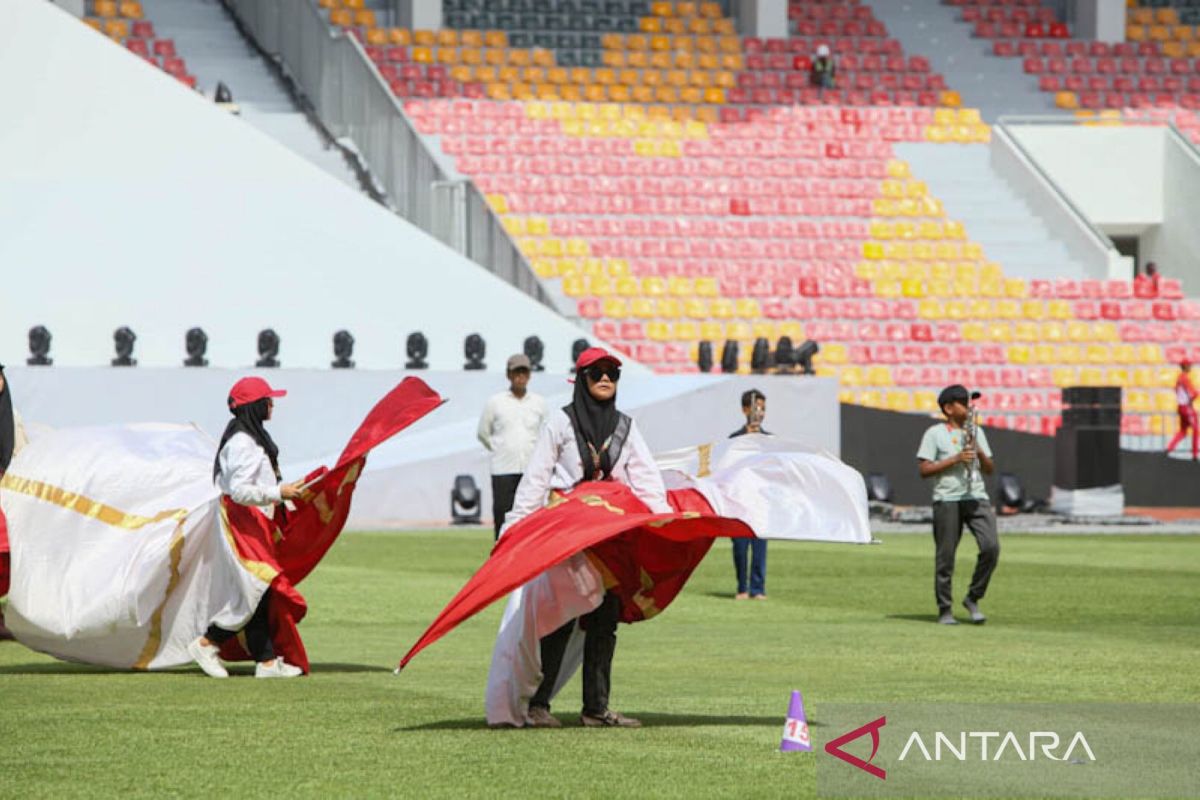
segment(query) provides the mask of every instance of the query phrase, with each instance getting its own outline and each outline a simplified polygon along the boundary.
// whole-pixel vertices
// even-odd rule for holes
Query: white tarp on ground
[[[280,447],[285,478],[292,479],[321,464],[331,464],[374,401],[406,374],[389,370],[237,370],[172,368],[7,368],[15,404],[34,433],[40,425],[55,428],[161,421],[195,423],[212,437],[219,437],[229,418],[224,402],[230,385],[244,374],[261,374],[290,393],[277,403],[269,429]],[[357,488],[348,526],[353,529],[443,524],[449,520],[449,494],[455,475],[473,475],[482,490],[483,518],[489,519],[491,499],[487,456],[474,435],[486,398],[507,385],[500,375],[455,371],[419,373],[449,403],[373,451]],[[634,416],[655,453],[722,439],[742,424],[740,394],[753,386],[768,395],[765,428],[782,438],[836,454],[840,453],[840,413],[835,380],[792,376],[655,376],[633,370],[622,375],[618,406]],[[572,389],[564,374],[536,373],[530,388],[546,396],[551,409],[568,403]]]
[[[0,502],[7,517],[12,559],[12,578],[5,623],[23,644],[63,659],[124,668],[162,668],[191,662],[186,645],[212,622],[236,631],[250,618],[270,579],[239,559],[224,532],[212,470],[215,441],[194,426],[149,424],[69,429],[41,434],[13,460],[0,485]]]

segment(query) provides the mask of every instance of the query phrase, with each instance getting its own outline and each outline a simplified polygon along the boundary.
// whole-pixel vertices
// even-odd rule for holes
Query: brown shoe
[[[582,713],[580,719],[583,727],[613,727],[640,728],[642,724],[639,720],[625,716],[612,710],[607,710],[597,717]]]
[[[759,594],[753,595],[751,599],[764,601],[768,599],[765,594]]]
[[[534,728],[562,728],[562,723],[550,713],[549,709],[539,706],[531,706],[526,717],[526,726]]]
[[[739,593],[735,594],[735,600],[744,600],[749,599],[749,594],[744,592]]]

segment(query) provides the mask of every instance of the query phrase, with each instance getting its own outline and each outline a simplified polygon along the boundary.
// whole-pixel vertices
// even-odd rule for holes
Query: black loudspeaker
[[[1074,427],[1064,426],[1055,433],[1055,469],[1054,486],[1064,489],[1071,490],[1110,486],[1120,484],[1120,428]]]

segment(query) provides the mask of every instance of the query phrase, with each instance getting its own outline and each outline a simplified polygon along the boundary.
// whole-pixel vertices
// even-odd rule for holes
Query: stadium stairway
[[[945,5],[939,0],[862,0],[873,8],[875,16],[886,25],[891,36],[899,40],[907,52],[925,55],[935,71],[953,77],[954,88],[958,90],[965,106],[978,108],[986,122],[993,122],[1000,114],[1042,114],[1055,112],[1054,98],[1039,90],[1036,76],[1024,74],[1019,63],[991,56],[992,41],[972,37],[970,28],[958,23],[958,7]]]
[[[1004,178],[990,164],[990,145],[945,143],[939,144],[909,142],[895,144],[896,155],[909,163],[914,177],[925,181],[933,195],[940,199],[948,215],[964,224],[974,241],[982,245],[988,258],[1004,264],[1006,276],[1030,279],[1085,279],[1084,266],[1072,261],[1065,245],[1059,241]]]
[[[181,51],[188,53],[188,66],[197,77],[199,88],[211,97],[219,81],[228,86],[244,120],[341,181],[356,189],[360,188],[358,178],[338,149],[328,147],[323,137],[295,104],[271,68],[242,36],[218,0],[146,0],[142,3],[148,18],[153,20],[160,35],[172,37]]]

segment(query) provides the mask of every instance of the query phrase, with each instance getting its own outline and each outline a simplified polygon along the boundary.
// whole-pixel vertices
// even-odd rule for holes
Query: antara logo
[[[885,781],[887,772],[881,768],[870,763],[877,753],[880,741],[879,729],[886,725],[886,715],[875,720],[832,740],[825,745],[825,752],[840,759]],[[872,740],[872,749],[871,754],[866,761],[841,749],[844,745],[869,733]]]
[[[920,757],[927,761],[943,761],[943,747],[947,751],[946,760],[967,761],[974,746],[978,743],[978,760],[999,761],[1007,754],[1021,761],[1036,760],[1040,743],[1042,758],[1058,761],[1067,761],[1080,748],[1077,759],[1086,754],[1088,760],[1097,761],[1082,731],[1076,731],[1062,755],[1056,755],[1061,739],[1058,733],[1047,731],[1030,731],[1027,740],[1027,749],[1022,749],[1021,741],[1014,732],[984,731],[958,732],[957,737],[957,747],[951,736],[939,731],[934,733],[932,754],[919,733],[914,731],[910,736],[897,760],[904,761],[915,747],[918,752],[912,752],[913,758]],[[998,745],[989,759],[989,740],[999,740]]]

